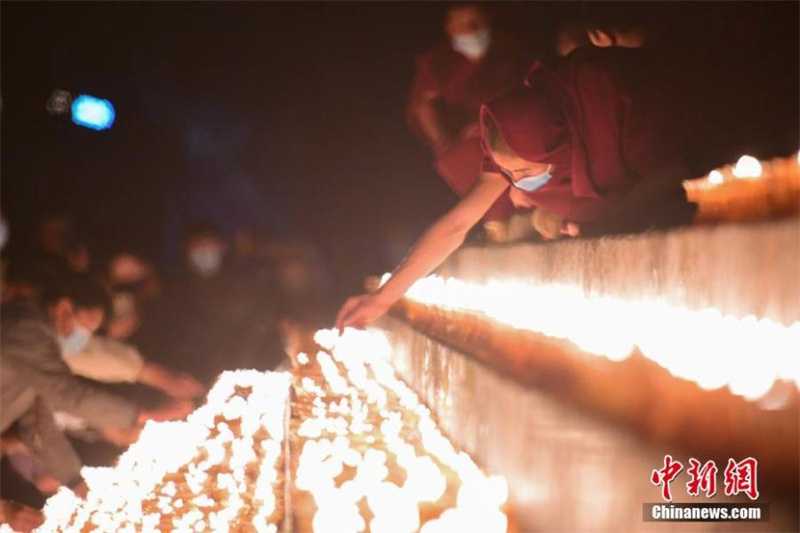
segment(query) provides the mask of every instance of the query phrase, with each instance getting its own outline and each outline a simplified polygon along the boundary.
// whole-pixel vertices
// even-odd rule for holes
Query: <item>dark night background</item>
[[[2,2],[2,210],[11,223],[12,244],[20,245],[37,212],[62,208],[75,213],[89,244],[99,251],[122,241],[143,249],[168,270],[175,267],[181,228],[200,215],[216,218],[230,236],[240,226],[269,226],[276,234],[302,237],[320,246],[332,272],[338,296],[358,290],[363,276],[392,268],[385,243],[403,227],[413,235],[456,200],[430,168],[430,155],[404,127],[404,105],[413,72],[413,57],[441,39],[442,3],[156,3]],[[697,93],[718,92],[720,129],[739,136],[738,148],[764,157],[798,149],[798,2],[683,2],[662,4],[661,33],[680,59],[698,72]],[[545,50],[558,22],[581,15],[579,3],[493,3],[497,22]],[[44,105],[55,88],[107,98],[116,106],[117,120],[111,131],[97,132],[75,126],[66,115],[48,115]]]

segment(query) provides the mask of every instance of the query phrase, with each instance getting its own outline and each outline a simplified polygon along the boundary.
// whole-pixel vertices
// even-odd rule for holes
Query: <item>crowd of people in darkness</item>
[[[183,262],[180,274],[164,283],[153,262],[133,248],[118,247],[101,262],[82,238],[71,215],[60,210],[42,215],[28,244],[20,247],[20,238],[3,218],[0,239],[3,245],[0,320],[0,421],[2,433],[2,517],[18,531],[29,530],[42,520],[38,508],[63,485],[82,495],[87,490],[79,472],[82,466],[110,465],[122,450],[136,440],[145,422],[181,419],[191,412],[223,370],[244,368],[272,370],[284,365],[285,353],[281,331],[289,319],[313,323],[316,319],[303,304],[324,298],[319,282],[325,277],[313,248],[300,242],[285,242],[244,230],[235,243],[230,245],[213,222],[201,220],[187,226],[183,242]],[[10,235],[18,246],[5,247]]]
[[[669,228],[691,222],[696,209],[687,200],[681,183],[733,157],[741,147],[717,133],[710,142],[709,128],[726,129],[723,114],[714,115],[713,92],[686,90],[705,57],[701,50],[694,66],[676,58],[681,39],[668,40],[654,28],[650,3],[586,3],[581,16],[555,29],[550,49],[542,51],[502,31],[484,3],[454,1],[443,6],[444,41],[418,56],[405,113],[409,129],[429,148],[434,169],[458,198],[458,204],[431,225],[379,291],[347,299],[336,317],[336,327],[363,327],[385,313],[415,281],[429,274],[470,237],[507,242],[522,221],[523,237],[544,241]],[[191,412],[222,370],[242,368],[273,370],[286,363],[282,333],[288,317],[301,317],[326,292],[326,273],[314,248],[298,242],[284,242],[244,229],[235,240],[227,239],[213,221],[200,220],[185,227],[180,275],[164,282],[155,261],[131,247],[119,246],[102,257],[83,239],[71,214],[57,210],[41,215],[30,243],[10,249],[4,245],[15,228],[0,216],[2,255],[0,398],[2,500],[0,520],[23,532],[38,525],[43,500],[65,485],[81,495],[87,491],[79,473],[83,464],[107,464],[136,438],[145,422],[181,419]],[[796,151],[796,137],[787,142]]]

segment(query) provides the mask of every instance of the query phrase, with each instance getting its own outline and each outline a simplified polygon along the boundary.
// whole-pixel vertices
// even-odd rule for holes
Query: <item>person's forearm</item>
[[[171,384],[175,378],[170,371],[160,365],[153,363],[145,362],[142,367],[137,377],[137,382],[144,385],[169,394]]]
[[[379,289],[378,296],[389,302],[394,302],[400,298],[414,282],[428,275],[449,257],[463,242],[470,227],[464,227],[450,228],[438,223],[426,232],[417,242],[403,261],[394,271],[391,278]]]
[[[404,260],[395,270],[392,277],[376,293],[351,297],[341,307],[336,318],[336,327],[341,330],[348,327],[362,328],[385,314],[394,303],[419,279],[429,274],[436,268],[462,244],[469,230],[477,223],[490,207],[508,189],[508,184],[500,173],[482,172],[479,178],[466,195],[450,211],[435,222],[421,237]]]
[[[392,276],[377,293],[378,297],[390,304],[397,300],[418,280],[428,275],[448,258],[463,243],[468,232],[483,216],[490,207],[508,189],[508,184],[502,176],[496,173],[482,173],[478,180],[456,206],[432,225],[415,244],[407,256],[394,272]]]
[[[79,380],[71,374],[67,368],[62,369],[40,369],[39,371],[25,367],[19,367],[17,371],[21,379],[26,379],[31,386],[49,405],[56,406],[61,410],[84,419],[92,425],[102,427],[130,427],[136,423],[138,408],[136,404],[116,395],[107,392],[93,385]]]

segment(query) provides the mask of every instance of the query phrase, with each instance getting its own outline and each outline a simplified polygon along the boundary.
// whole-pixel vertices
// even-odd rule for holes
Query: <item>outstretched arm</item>
[[[203,386],[195,379],[191,376],[186,374],[177,374],[158,364],[145,361],[137,377],[137,381],[142,384],[160,391],[173,399],[182,400],[190,400],[199,396],[204,392]]]
[[[347,300],[338,313],[336,323],[337,328],[354,327],[362,328],[385,313],[406,291],[413,283],[427,275],[435,269],[457,249],[461,246],[469,230],[476,224],[499,197],[506,191],[508,184],[499,173],[483,173],[469,192],[448,212],[437,220],[421,237],[415,244],[407,256],[395,270],[390,280],[375,293],[353,297]]]

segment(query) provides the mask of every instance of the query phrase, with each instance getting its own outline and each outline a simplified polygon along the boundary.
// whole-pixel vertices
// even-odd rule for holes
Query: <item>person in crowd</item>
[[[656,69],[638,49],[583,47],[569,55],[553,70],[539,64],[529,75],[524,88],[484,105],[481,112],[482,141],[485,154],[480,180],[458,204],[429,228],[389,279],[376,293],[349,298],[338,312],[336,327],[362,327],[383,314],[417,280],[427,275],[461,245],[467,232],[501,195],[508,195],[517,207],[541,209],[558,219],[554,225],[562,232],[572,236],[635,231],[689,222],[695,211],[687,201],[680,182],[688,177],[682,156],[679,133],[670,119],[670,105],[652,96],[667,91],[651,74]]]
[[[44,519],[42,512],[29,506],[24,505],[10,500],[0,499],[0,524],[7,524],[13,531],[17,532],[26,533],[32,531],[43,523]]]
[[[796,54],[797,42],[780,44],[781,22],[777,11],[761,9],[757,3],[738,3],[729,5],[707,4],[702,10],[690,4],[663,4],[656,2],[584,2],[585,27],[592,42],[597,47],[637,48],[662,70],[662,78],[681,87],[681,104],[677,121],[683,125],[687,164],[693,177],[699,177],[718,167],[732,162],[745,153],[768,159],[777,155],[784,156],[796,149],[798,141],[797,124],[798,99],[796,85],[776,81],[785,71],[784,54],[777,52],[782,50],[788,55]],[[749,35],[747,39],[740,38],[744,31]]]
[[[147,335],[153,340],[142,347],[144,353],[153,354],[153,358],[173,368],[189,371],[209,385],[222,371],[240,368],[271,369],[281,363],[285,357],[277,327],[278,315],[277,296],[272,285],[254,275],[251,269],[238,266],[229,252],[228,244],[215,224],[200,220],[188,229],[184,242],[184,254],[185,264],[183,274],[166,288],[164,296],[152,320],[156,328]]]
[[[73,374],[90,380],[108,384],[121,383],[139,384],[159,392],[176,401],[193,400],[202,394],[206,389],[190,374],[176,373],[159,364],[146,360],[134,346],[98,335],[92,335],[83,349],[74,353],[62,353],[63,358]],[[128,446],[138,437],[138,431],[122,430],[115,428],[97,428],[103,439],[118,446]],[[92,429],[86,420],[61,412],[56,412],[56,420],[62,429],[74,431],[78,435]]]
[[[46,486],[45,479],[37,479],[33,485],[18,473],[7,460],[11,456],[21,454],[30,455],[30,451],[15,434],[7,431],[0,436],[0,483],[2,494],[0,501],[0,523],[8,524],[13,530],[22,533],[30,531],[41,525],[43,518],[41,510],[47,495],[51,494],[51,487]],[[54,484],[60,486],[58,482]]]
[[[72,354],[64,354],[64,360],[74,374],[95,381],[106,383],[138,383],[156,390],[176,400],[191,400],[202,394],[204,390],[201,384],[188,374],[177,374],[162,365],[146,360],[135,347],[103,336],[93,335],[82,350]]]
[[[129,249],[121,249],[109,259],[105,274],[105,279],[112,297],[112,313],[107,325],[106,333],[108,337],[115,340],[137,343],[137,335],[145,320],[149,310],[161,293],[161,285],[158,274],[152,264],[139,254]]]
[[[58,210],[43,214],[37,222],[32,241],[24,244],[17,242],[17,246],[8,256],[3,258],[4,268],[2,299],[3,303],[19,297],[36,297],[45,287],[56,285],[75,272],[87,273],[91,265],[91,254],[89,248],[76,237],[75,226],[72,216],[65,212]]]
[[[244,228],[237,231],[235,242],[235,259],[238,268],[246,270],[260,287],[270,287],[269,292],[277,295],[276,306],[282,318],[300,322],[306,325],[318,324],[321,328],[333,310],[330,295],[330,274],[323,259],[321,250],[316,244],[296,236],[279,235],[266,225],[254,228]]]
[[[528,46],[495,30],[483,4],[476,2],[448,3],[445,19],[444,29],[448,39],[419,56],[407,108],[407,116],[410,127],[429,145],[434,154],[434,166],[444,181],[459,197],[463,197],[478,179],[482,154],[479,140],[478,113],[481,103],[495,98],[521,85],[524,75],[535,56]],[[485,214],[486,221],[499,221],[507,219],[513,212],[513,207],[507,198],[502,197]]]
[[[46,264],[30,254],[19,254],[11,257],[6,268],[2,296],[2,302],[6,302],[21,298],[34,299],[40,297],[44,288],[47,283],[53,284],[58,279],[62,279],[68,272],[62,269],[56,278],[52,276],[53,270]]]
[[[555,53],[557,57],[563,57],[567,56],[575,50],[583,46],[587,46],[591,42],[583,25],[575,23],[570,23],[562,26],[556,33],[555,48]]]
[[[613,2],[584,2],[584,14],[586,33],[592,44],[597,47],[643,48],[647,42],[655,11],[654,7],[645,3]]]
[[[37,270],[42,276],[42,284],[45,285],[58,283],[61,278],[74,271],[76,266],[79,268],[88,267],[88,250],[79,244],[73,218],[70,214],[62,211],[52,211],[41,216],[38,222],[34,239],[34,246],[32,258],[37,264]]]
[[[74,274],[44,291],[40,302],[28,299],[18,299],[4,304],[0,310],[2,317],[0,340],[0,433],[4,433],[14,426],[18,437],[38,460],[47,474],[65,486],[82,489],[80,474],[81,463],[70,444],[54,422],[53,410],[59,409],[84,419],[96,427],[125,429],[138,427],[148,420],[165,420],[185,417],[194,406],[189,402],[170,402],[153,409],[144,408],[76,378],[62,359],[83,349],[93,333],[102,323],[105,312],[105,294],[102,287],[86,276]]]

